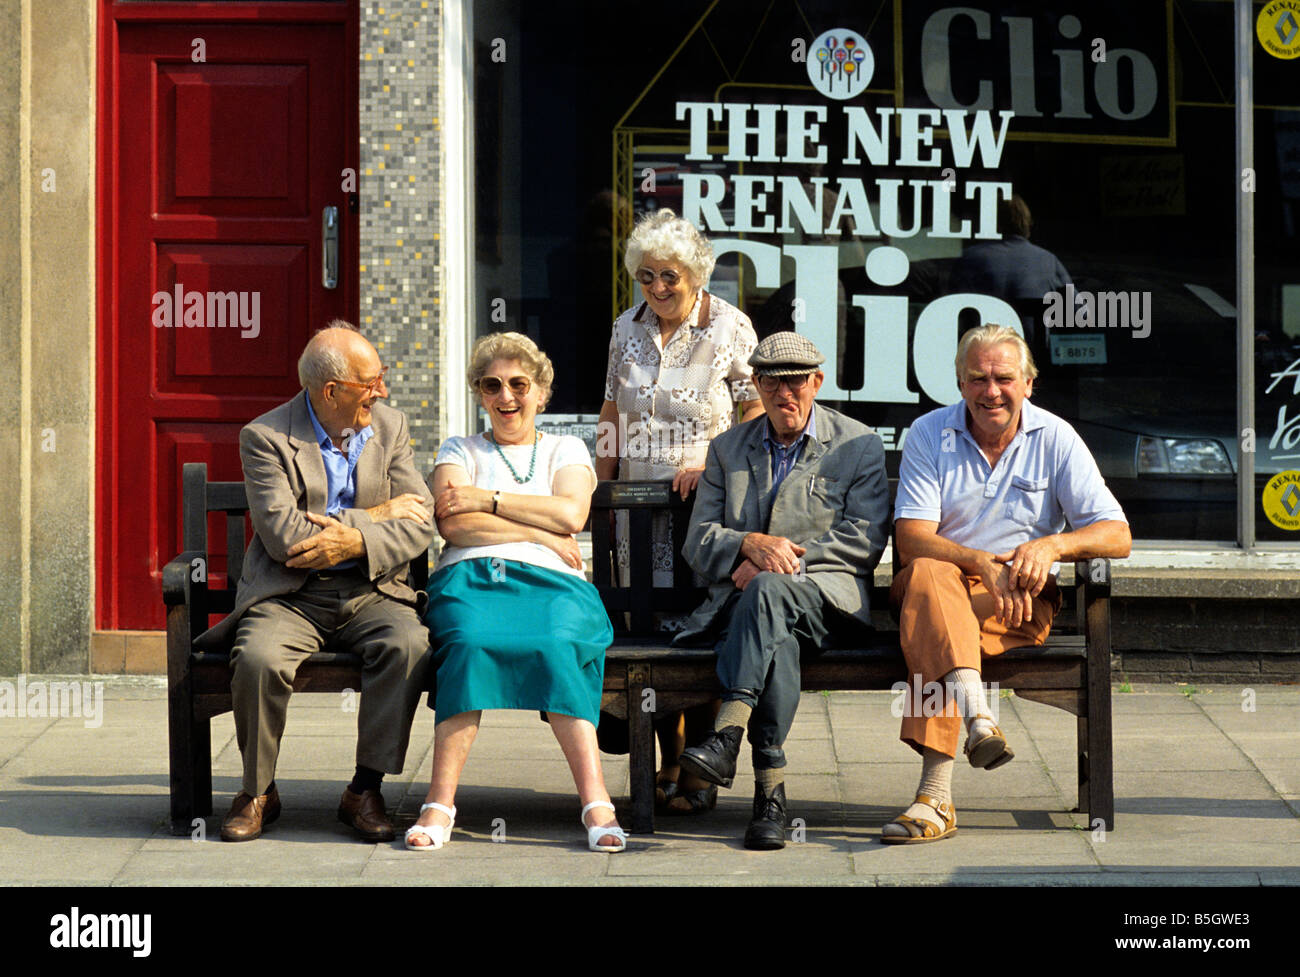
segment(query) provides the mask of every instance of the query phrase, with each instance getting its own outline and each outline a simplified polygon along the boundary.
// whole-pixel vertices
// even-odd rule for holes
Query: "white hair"
[[[662,261],[673,260],[681,264],[698,287],[706,287],[715,264],[713,249],[707,238],[690,222],[677,216],[671,209],[664,208],[639,220],[628,238],[625,255],[625,266],[630,274],[634,275],[646,257]]]
[[[970,348],[986,348],[1006,343],[1014,345],[1019,352],[1021,376],[1026,380],[1037,378],[1038,372],[1031,351],[1022,336],[1012,327],[994,324],[984,324],[963,334],[959,341],[954,362],[958,384],[967,381],[967,359]]]

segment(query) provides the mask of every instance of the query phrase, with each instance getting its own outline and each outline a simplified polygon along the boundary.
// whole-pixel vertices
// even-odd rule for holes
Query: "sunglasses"
[[[644,286],[652,286],[657,278],[663,281],[666,286],[670,288],[674,287],[680,282],[682,277],[676,272],[669,269],[656,273],[647,268],[641,268],[634,275],[635,279]]]
[[[812,373],[805,374],[774,376],[762,374],[757,376],[757,384],[763,392],[771,394],[776,392],[783,382],[793,391],[801,390],[807,383]]]
[[[338,379],[331,382],[333,382],[356,388],[366,390],[368,395],[374,394],[379,388],[383,384],[385,376],[389,368],[384,365],[379,373],[372,381],[364,382],[360,382]]]
[[[495,376],[483,376],[476,381],[476,389],[481,393],[487,396],[495,396],[500,393],[504,385],[508,385],[512,393],[520,397],[528,395],[533,381],[527,376],[520,375],[512,377],[505,381]]]

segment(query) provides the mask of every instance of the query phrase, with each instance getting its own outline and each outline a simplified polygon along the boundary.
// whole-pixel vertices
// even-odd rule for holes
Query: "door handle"
[[[336,289],[338,282],[338,241],[339,227],[338,206],[325,206],[322,212],[322,286],[326,289]]]

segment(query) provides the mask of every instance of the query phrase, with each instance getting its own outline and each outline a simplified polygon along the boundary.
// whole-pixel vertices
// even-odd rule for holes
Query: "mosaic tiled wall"
[[[441,39],[441,0],[389,0],[362,3],[360,30],[360,284],[360,328],[373,341],[389,370],[390,404],[407,412],[419,471],[430,472],[437,444],[446,436],[439,406],[442,396],[441,296],[440,105],[439,47]]]

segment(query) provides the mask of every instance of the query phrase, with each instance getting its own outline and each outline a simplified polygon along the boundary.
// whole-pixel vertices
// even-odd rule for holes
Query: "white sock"
[[[993,723],[987,718],[976,718],[991,716],[991,710],[986,700],[984,688],[979,671],[971,668],[956,668],[942,678],[946,686],[951,690],[964,723],[966,731],[970,733],[974,724],[978,722],[991,729]]]

